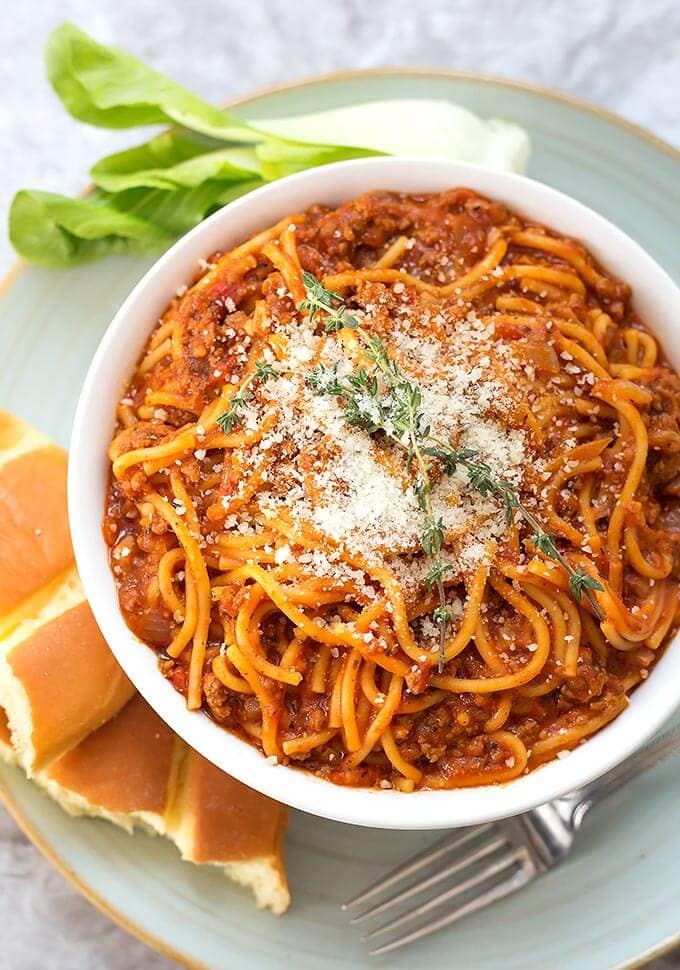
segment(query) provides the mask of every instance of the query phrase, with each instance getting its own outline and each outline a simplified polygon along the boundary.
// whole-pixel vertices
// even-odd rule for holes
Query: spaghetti
[[[104,529],[123,612],[132,631],[160,653],[160,669],[188,701],[280,762],[301,766],[336,783],[401,789],[462,787],[507,781],[577,745],[621,712],[676,628],[680,510],[680,380],[632,309],[628,287],[607,274],[583,247],[464,188],[420,197],[375,191],[334,209],[319,206],[285,220],[205,264],[191,287],[180,289],[153,332],[118,410]],[[444,447],[475,456],[553,540],[559,559],[537,540],[512,502],[507,510],[463,468],[440,461]],[[439,444],[421,452],[398,423],[390,383],[396,373],[411,395],[410,431]],[[423,541],[423,474],[427,474],[429,513],[441,541]],[[309,312],[310,277],[330,296],[325,313]],[[589,594],[574,597],[574,573]],[[378,345],[385,353],[382,373],[373,352]]]

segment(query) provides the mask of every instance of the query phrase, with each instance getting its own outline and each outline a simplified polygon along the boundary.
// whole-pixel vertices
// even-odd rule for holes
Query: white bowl
[[[255,748],[223,729],[199,712],[188,712],[183,698],[158,672],[156,654],[129,631],[120,611],[101,526],[109,468],[107,449],[113,432],[115,408],[150,332],[177,289],[192,279],[199,259],[237,245],[249,235],[317,202],[335,205],[369,190],[436,191],[464,185],[503,202],[519,213],[582,241],[610,272],[632,284],[637,311],[663,343],[676,368],[680,368],[680,292],[666,274],[635,242],[601,216],[561,193],[525,177],[487,170],[471,164],[426,159],[389,157],[344,162],[297,174],[266,186],[226,206],[181,239],[150,269],[121,307],[103,337],[85,379],[74,422],[69,467],[69,514],[78,568],[98,625],[124,670],[147,701],[177,734],[213,763],[251,787],[297,809],[339,821],[382,828],[429,829],[462,826],[516,814],[582,786],[627,757],[660,727],[680,702],[680,649],[676,642],[667,649],[646,682],[634,691],[629,707],[608,726],[571,753],[509,783],[470,789],[409,793],[336,786],[300,769],[270,764]]]

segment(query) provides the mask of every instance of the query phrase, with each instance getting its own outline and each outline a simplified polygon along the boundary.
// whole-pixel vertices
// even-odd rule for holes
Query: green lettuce
[[[39,265],[55,267],[72,265],[117,252],[150,252],[163,246],[168,240],[161,228],[131,212],[121,211],[109,203],[105,195],[94,193],[83,199],[73,199],[60,195],[32,190],[22,190],[15,196],[10,210],[9,231],[10,241],[25,259]]]
[[[110,193],[142,187],[172,190],[180,188],[194,188],[208,180],[217,180],[223,182],[233,182],[262,176],[262,166],[254,149],[247,147],[225,148],[214,148],[199,144],[176,132],[168,131],[137,147],[106,157],[94,165],[90,172],[93,182]]]
[[[161,250],[222,205],[267,182],[306,169],[351,158],[385,154],[425,154],[476,161],[500,169],[523,170],[528,152],[527,134],[516,125],[497,120],[486,122],[459,106],[436,100],[377,101],[289,118],[247,121],[216,108],[125,52],[101,45],[69,22],[54,30],[48,41],[46,56],[48,77],[67,111],[84,123],[114,128],[167,124],[174,126],[144,143],[101,159],[91,170],[94,190],[79,199],[25,188],[14,197],[9,214],[9,237],[17,252],[30,262],[49,267],[67,267],[115,253],[145,253]]]
[[[246,124],[223,111],[210,105],[181,86],[123,51],[100,44],[71,23],[66,22],[51,32],[46,49],[46,63],[48,78],[67,111],[81,122],[108,128],[125,128],[146,125],[175,123],[220,140],[259,141],[261,137]]]
[[[303,144],[271,138],[256,145],[254,150],[261,164],[262,177],[270,181],[314,167],[354,158],[374,156],[382,153],[378,151],[333,145],[311,144]]]
[[[387,101],[373,101],[296,116],[268,119],[249,120],[251,125],[272,138],[296,142],[313,151],[322,145],[330,145],[339,152],[341,146],[355,154],[362,149],[369,154],[408,155],[423,155],[475,162],[497,169],[524,170],[528,159],[529,144],[526,132],[515,124],[495,118],[485,121],[467,109],[443,100],[423,99],[396,99]]]
[[[214,210],[265,183],[258,179],[236,181],[233,185],[211,180],[192,188],[176,190],[146,189],[133,189],[113,195],[97,190],[82,198],[70,198],[66,196],[33,190],[22,190],[15,195],[10,211],[9,235],[12,245],[28,262],[51,268],[63,268],[95,260],[113,254],[152,253],[168,247],[176,238],[195,226]]]

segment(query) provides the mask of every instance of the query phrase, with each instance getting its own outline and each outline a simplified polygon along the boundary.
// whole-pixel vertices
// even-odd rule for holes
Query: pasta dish
[[[619,714],[675,631],[680,527],[680,379],[633,308],[629,286],[609,275],[581,245],[465,188],[414,196],[377,190],[334,208],[320,205],[286,218],[235,248],[202,261],[192,285],[180,288],[157,323],[118,407],[104,525],[121,608],[131,630],[158,653],[160,670],[194,708],[258,747],[271,761],[300,767],[334,783],[408,791],[504,783],[575,747]]]

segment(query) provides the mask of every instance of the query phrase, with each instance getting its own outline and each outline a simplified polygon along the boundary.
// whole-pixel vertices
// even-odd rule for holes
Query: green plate
[[[213,968],[260,970],[427,966],[432,970],[464,966],[479,970],[546,970],[604,970],[637,966],[680,941],[680,829],[677,824],[680,781],[677,765],[667,764],[608,802],[587,821],[574,853],[559,869],[502,903],[381,963],[369,959],[338,904],[415,850],[432,842],[436,835],[359,829],[293,813],[286,851],[294,905],[280,920],[255,909],[246,893],[228,883],[221,874],[182,863],[169,843],[141,835],[131,837],[103,822],[69,818],[16,770],[0,766],[0,795],[33,841],[96,904],[144,941],[185,963]],[[529,174],[564,191],[604,214],[642,244],[677,280],[680,276],[674,215],[678,210],[680,154],[650,135],[588,105],[544,91],[497,80],[436,72],[378,72],[334,76],[260,94],[238,104],[235,110],[253,118],[328,108],[367,100],[397,97],[435,97],[453,100],[485,116],[500,116],[527,127],[533,148]],[[66,272],[22,268],[9,279],[2,296],[3,367],[0,376],[0,405],[18,413],[66,445],[80,385],[97,342],[117,307],[149,265],[149,260],[114,259]]]

